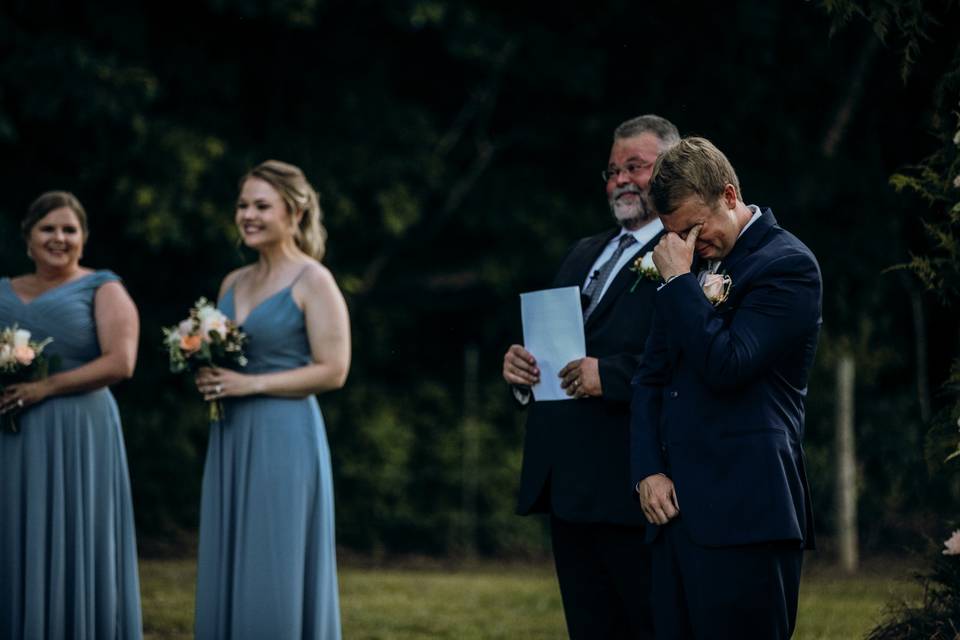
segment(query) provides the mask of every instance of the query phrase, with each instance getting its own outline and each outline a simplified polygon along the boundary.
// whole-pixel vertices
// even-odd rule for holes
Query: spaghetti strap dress
[[[316,397],[288,398],[259,395],[225,399],[223,420],[212,423],[202,485],[195,630],[197,639],[337,640],[341,637],[334,529],[334,503],[330,456],[322,417]],[[246,373],[263,373],[294,369],[312,362],[303,314],[292,298],[292,284],[254,307],[241,327],[248,336]],[[235,319],[234,290],[228,289],[219,306],[228,317]]]

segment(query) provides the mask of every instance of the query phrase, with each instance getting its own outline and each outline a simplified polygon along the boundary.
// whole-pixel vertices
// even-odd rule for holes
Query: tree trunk
[[[849,573],[856,572],[859,562],[857,527],[857,505],[856,464],[854,430],[854,387],[855,369],[853,356],[848,354],[839,357],[837,374],[836,423],[837,477],[837,520],[840,564],[843,570]]]

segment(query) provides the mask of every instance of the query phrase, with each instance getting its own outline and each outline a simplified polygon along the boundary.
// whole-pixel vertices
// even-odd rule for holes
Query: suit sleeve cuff
[[[665,287],[678,278],[693,272],[687,272],[682,274],[675,274],[666,279],[666,280],[656,288],[658,292]]]

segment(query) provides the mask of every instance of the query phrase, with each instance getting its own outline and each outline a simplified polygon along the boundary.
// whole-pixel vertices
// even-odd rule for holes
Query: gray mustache
[[[615,188],[611,196],[612,199],[615,199],[622,195],[627,194],[631,194],[642,195],[642,191],[635,186],[627,186],[625,187]]]

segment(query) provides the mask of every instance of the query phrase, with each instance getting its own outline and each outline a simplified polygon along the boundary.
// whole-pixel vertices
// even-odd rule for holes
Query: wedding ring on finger
[[[24,402],[22,398],[18,398],[16,404],[18,408],[22,408],[24,406]]]
[[[214,387],[214,391],[216,395],[220,395],[222,393],[223,389],[222,384],[218,384]]]

